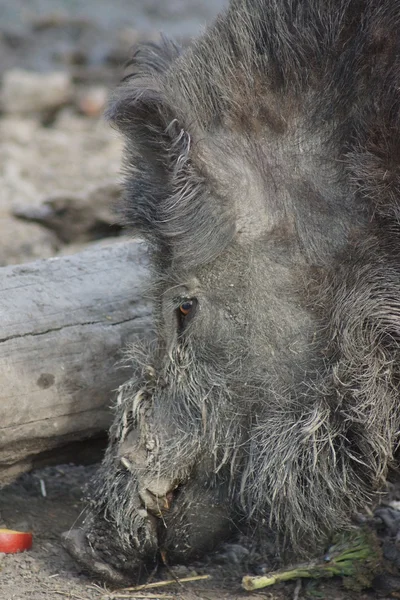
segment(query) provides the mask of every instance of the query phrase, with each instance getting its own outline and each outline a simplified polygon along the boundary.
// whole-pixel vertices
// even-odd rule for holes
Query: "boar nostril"
[[[166,494],[166,501],[168,509],[169,509],[171,505],[174,498],[174,494],[173,491],[171,491]]]
[[[167,510],[169,510],[174,497],[174,494],[172,490],[161,496],[154,493],[146,487],[146,492],[153,498],[155,502],[159,505],[160,509]]]

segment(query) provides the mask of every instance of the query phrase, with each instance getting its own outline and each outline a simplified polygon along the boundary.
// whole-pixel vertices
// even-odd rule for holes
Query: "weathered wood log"
[[[130,374],[118,365],[122,349],[140,336],[149,335],[151,323],[150,307],[143,298],[147,269],[146,247],[143,243],[136,241],[126,241],[108,246],[91,249],[75,255],[38,261],[28,264],[0,268],[0,485],[30,467],[37,455],[73,442],[97,435],[108,427],[110,420],[110,406],[116,389]]]

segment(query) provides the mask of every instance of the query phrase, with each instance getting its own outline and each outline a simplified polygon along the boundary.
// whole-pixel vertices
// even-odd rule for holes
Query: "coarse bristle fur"
[[[130,560],[120,567],[128,571],[153,558],[161,546],[179,560],[196,557],[239,528],[261,536],[275,532],[279,549],[290,547],[301,553],[315,551],[332,532],[349,525],[353,513],[373,501],[394,462],[399,430],[400,322],[400,0],[235,0],[204,35],[183,52],[167,40],[137,49],[130,73],[112,98],[108,116],[126,138],[124,216],[148,241],[152,250],[157,341],[122,391],[108,450],[93,492],[94,517],[89,529],[94,548],[98,524],[106,515]],[[177,490],[171,507],[156,524],[149,523],[144,488],[150,489],[155,481],[167,482],[164,491]],[[186,297],[197,301],[190,318],[179,317],[179,306]],[[207,527],[207,517],[213,521],[213,534]]]

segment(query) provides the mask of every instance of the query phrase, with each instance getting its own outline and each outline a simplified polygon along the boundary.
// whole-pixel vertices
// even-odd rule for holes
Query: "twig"
[[[47,494],[45,482],[43,479],[40,479],[40,486],[41,494],[45,499],[47,496]]]
[[[97,585],[97,583],[92,583],[91,585],[87,585],[85,586],[87,590],[93,590],[96,592],[100,592],[103,594],[111,594],[113,593],[109,590],[108,590],[106,586]]]
[[[106,586],[101,586],[94,583],[90,584],[92,585],[88,585],[84,586],[88,589],[91,589],[97,591],[97,592],[108,593],[113,593],[109,591]]]
[[[176,580],[174,579],[161,581],[148,584],[138,585],[140,586],[123,588],[119,591],[121,592],[130,591],[134,592],[143,590],[152,589],[178,583],[184,583],[198,581],[212,578],[208,575],[202,575],[198,576],[188,577]]]
[[[297,581],[294,589],[293,600],[297,600],[299,599],[299,595],[302,587],[302,581],[300,577]]]
[[[109,596],[110,600],[117,599],[117,598],[136,599],[148,600],[149,599],[162,600],[171,599],[175,598],[175,595],[155,594],[151,594],[147,593],[146,595],[139,595],[134,593],[126,595],[122,594],[112,594]]]
[[[161,553],[161,558],[165,569],[166,569],[168,573],[176,582],[176,583],[182,587],[184,587],[179,578],[174,572],[172,568],[168,565],[167,558],[165,550],[161,550],[160,555]]]

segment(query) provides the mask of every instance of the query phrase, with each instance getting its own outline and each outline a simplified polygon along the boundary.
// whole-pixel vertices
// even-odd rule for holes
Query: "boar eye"
[[[181,315],[186,316],[191,312],[194,307],[195,302],[191,299],[192,300],[186,300],[179,305],[179,310],[181,314]]]
[[[178,327],[180,332],[183,332],[186,327],[191,320],[194,315],[198,303],[197,299],[193,298],[189,299],[182,299],[180,303],[179,303],[177,307]]]

